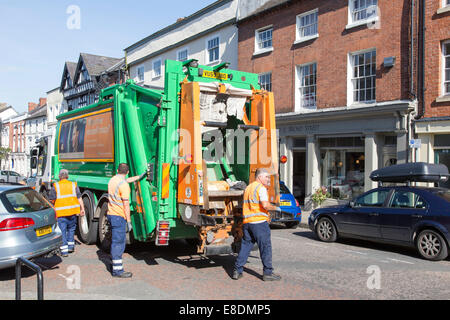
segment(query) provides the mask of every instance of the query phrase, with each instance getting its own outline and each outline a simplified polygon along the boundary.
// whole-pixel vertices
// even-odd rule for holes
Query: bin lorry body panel
[[[131,194],[130,205],[134,239],[141,241],[156,240],[157,244],[165,245],[167,239],[200,238],[199,252],[214,242],[220,243],[232,232],[242,199],[243,192],[229,189],[219,192],[209,191],[208,179],[211,172],[215,178],[209,183],[223,186],[226,175],[233,183],[237,180],[252,183],[256,167],[267,167],[272,173],[272,183],[269,192],[272,202],[278,204],[278,154],[276,142],[273,94],[259,89],[257,74],[206,66],[198,66],[191,60],[184,62],[165,60],[165,83],[164,92],[135,84],[133,80],[128,80],[125,84],[115,85],[102,90],[97,103],[65,113],[57,117],[56,137],[54,146],[55,154],[52,158],[52,179],[57,180],[60,169],[67,169],[71,180],[76,182],[82,191],[88,190],[95,194],[96,208],[93,219],[100,219],[102,202],[107,199],[108,182],[116,173],[118,165],[124,162],[130,166],[129,176],[139,175],[147,170],[147,179],[130,184]],[[244,104],[241,108],[245,110],[243,119],[228,117],[226,122],[219,125],[217,131],[227,135],[227,129],[236,129],[240,126],[252,132],[244,142],[246,155],[232,153],[231,157],[227,155],[216,161],[204,157],[212,144],[204,140],[203,127],[216,126],[212,121],[200,121],[200,88],[205,86],[216,95],[214,103],[220,98],[226,102],[232,89],[238,94],[245,91]],[[268,150],[269,161],[263,164],[258,158],[250,165],[253,149],[262,135],[258,133],[260,128],[269,130]],[[235,151],[238,146],[233,142],[231,147],[222,143],[226,151]],[[218,86],[218,92],[214,93],[214,86]],[[183,136],[183,132],[188,134],[189,140]],[[234,161],[240,156],[242,161]]]

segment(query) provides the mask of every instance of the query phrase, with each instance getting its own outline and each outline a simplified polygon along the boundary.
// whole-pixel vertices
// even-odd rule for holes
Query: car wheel
[[[98,233],[99,237],[100,247],[104,252],[108,253],[110,252],[112,235],[111,231],[111,227],[107,217],[108,202],[106,200],[102,205],[100,209],[100,215],[98,227]]]
[[[319,238],[321,241],[328,242],[332,242],[336,241],[337,237],[337,231],[335,227],[333,222],[328,218],[324,217],[319,220],[316,226],[316,234]]]
[[[83,194],[82,200],[83,200],[85,211],[85,216],[79,216],[78,221],[78,228],[80,239],[83,243],[90,245],[91,244],[95,244],[97,240],[98,232],[98,222],[94,220],[94,209],[95,207],[91,199],[93,199],[93,194],[89,194],[85,193],[87,194]]]
[[[446,242],[440,234],[432,230],[424,230],[418,235],[416,242],[416,246],[419,253],[425,259],[433,261],[437,261],[445,259],[448,255],[448,250]]]
[[[295,229],[299,226],[299,222],[286,222],[285,224],[286,228],[291,229]]]

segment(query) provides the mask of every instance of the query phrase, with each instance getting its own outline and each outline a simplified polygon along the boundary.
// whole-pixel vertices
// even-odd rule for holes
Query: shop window
[[[321,163],[322,185],[326,186],[333,198],[342,199],[352,199],[364,192],[364,177],[365,159],[364,152],[349,151],[343,150],[327,150],[321,152]]]
[[[443,164],[450,168],[450,134],[446,134],[444,135],[435,135],[434,138],[434,145],[435,163],[439,164]],[[449,180],[445,182],[441,182],[437,185],[440,187],[450,188],[450,180]]]
[[[384,139],[384,145],[387,146],[396,146],[397,144],[397,137],[395,136],[385,136]]]

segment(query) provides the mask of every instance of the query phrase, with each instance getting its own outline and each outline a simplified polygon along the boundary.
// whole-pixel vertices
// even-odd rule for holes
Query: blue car
[[[272,218],[271,222],[282,223],[288,228],[296,228],[301,221],[301,210],[298,202],[286,186],[283,181],[280,181],[280,206],[281,212],[277,212]]]
[[[428,187],[414,187],[409,184],[402,186],[384,186],[368,191],[346,205],[317,209],[312,212],[308,221],[309,227],[322,242],[333,242],[339,237],[357,238],[413,247],[417,249],[420,256],[428,260],[436,261],[445,259],[448,255],[450,240],[450,190],[446,188]],[[433,172],[428,164],[404,164],[378,170],[382,174],[377,176],[372,173],[371,178],[376,181],[387,182],[413,181],[430,182],[439,182],[444,177],[448,177],[448,169]],[[410,172],[402,177],[402,172]],[[415,170],[420,174],[414,174]]]

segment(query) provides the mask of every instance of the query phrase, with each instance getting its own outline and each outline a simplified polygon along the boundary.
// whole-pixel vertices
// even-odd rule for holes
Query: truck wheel
[[[94,221],[94,210],[95,206],[93,202],[94,201],[93,193],[86,191],[82,197],[84,205],[85,211],[85,216],[79,216],[78,221],[78,231],[80,239],[83,243],[90,245],[96,243],[98,234],[98,221]]]
[[[419,253],[422,257],[428,260],[435,261],[439,261],[445,259],[448,255],[448,251],[446,242],[440,234],[432,230],[424,230],[418,235],[416,242],[416,246]]]
[[[100,247],[103,251],[108,253],[110,252],[111,244],[111,237],[112,237],[110,224],[107,218],[108,202],[104,201],[100,209],[100,214],[98,226],[98,233],[99,237]]]

